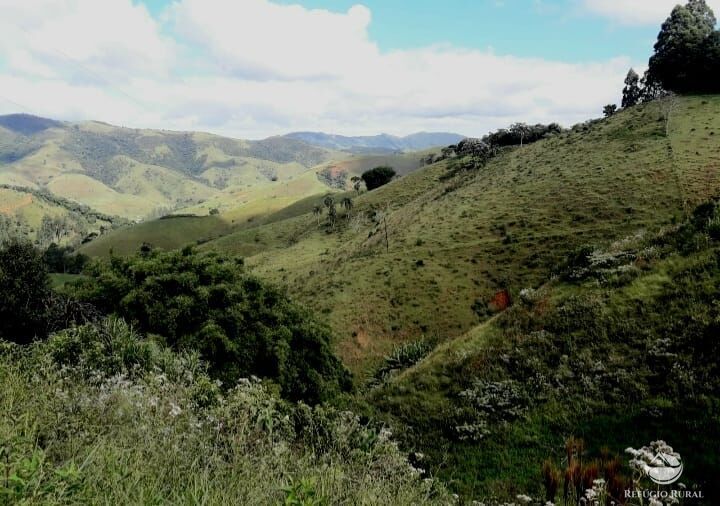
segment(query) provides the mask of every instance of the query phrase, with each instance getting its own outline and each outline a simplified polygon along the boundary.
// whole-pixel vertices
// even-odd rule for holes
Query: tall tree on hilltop
[[[706,59],[704,52],[707,39],[715,32],[716,19],[713,12],[704,0],[689,0],[685,6],[679,5],[674,8],[670,16],[663,24],[654,48],[655,52],[649,61],[649,74],[667,90],[683,93],[702,90],[708,86],[706,79],[702,74],[703,63]]]
[[[621,106],[624,108],[631,107],[639,103],[642,95],[642,91],[640,87],[640,76],[631,68],[628,72],[624,82],[625,86],[623,90],[623,96]]]

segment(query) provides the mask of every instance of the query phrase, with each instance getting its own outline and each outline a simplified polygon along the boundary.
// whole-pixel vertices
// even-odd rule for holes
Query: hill
[[[73,245],[78,244],[89,237],[101,235],[126,224],[126,220],[97,212],[84,205],[57,196],[47,191],[9,185],[0,184],[0,240],[17,235],[26,237],[39,246],[46,247],[52,242],[65,245]]]
[[[461,335],[484,319],[481,309],[499,290],[508,289],[513,293],[541,283],[564,256],[577,246],[616,238],[681,219],[688,206],[718,193],[720,182],[716,130],[720,129],[717,118],[720,101],[717,97],[680,98],[673,108],[666,137],[665,104],[658,101],[621,112],[607,120],[591,122],[531,145],[504,151],[481,170],[449,177],[447,160],[427,166],[381,188],[357,197],[352,214],[331,231],[311,213],[244,231],[206,243],[202,248],[246,252],[249,243],[255,253],[246,260],[262,276],[287,285],[294,295],[327,316],[339,337],[338,348],[346,363],[361,371],[388,352],[395,344],[424,336],[445,340]],[[371,216],[382,209],[386,217],[381,226]],[[386,246],[384,228],[386,221],[389,241]]]
[[[385,134],[370,136],[357,136],[353,137],[316,132],[293,132],[282,137],[293,139],[297,139],[309,144],[326,148],[356,152],[370,152],[374,150],[383,151],[417,151],[441,146],[445,146],[457,143],[466,137],[458,134],[438,132],[421,132],[402,137]]]
[[[177,132],[123,128],[97,122],[67,123],[26,115],[0,116],[0,182],[50,191],[54,194],[89,206],[101,212],[136,220],[197,204],[222,194],[227,189],[256,187],[275,181],[288,181],[320,163],[344,155],[296,140],[277,137],[258,141],[246,141],[193,132]]]
[[[355,373],[360,405],[392,426],[407,448],[426,453],[426,464],[463,496],[483,499],[512,498],[521,493],[543,496],[541,469],[546,458],[561,477],[568,436],[581,438],[587,466],[601,474],[614,461],[613,487],[627,486],[633,471],[624,464],[623,449],[665,438],[696,461],[688,466],[686,480],[716,495],[711,481],[720,466],[706,443],[718,441],[717,387],[712,336],[717,332],[718,243],[709,239],[708,226],[719,219],[694,208],[720,193],[719,96],[698,96],[660,100],[625,110],[607,119],[588,122],[533,144],[503,150],[481,168],[444,159],[354,199],[355,206],[332,227],[326,215],[302,214],[236,232],[201,245],[201,249],[240,253],[256,274],[287,286],[292,295],[326,316],[337,336],[336,350]],[[680,367],[689,375],[681,387],[675,381]],[[516,304],[504,312],[504,303]]]
[[[142,221],[170,213],[207,215],[213,209],[220,210],[229,226],[272,213],[311,195],[322,194],[330,189],[341,191],[351,187],[350,178],[378,165],[391,163],[402,175],[422,166],[423,154],[361,155],[318,147],[290,137],[274,137],[257,141],[237,140],[203,133],[129,129],[98,122],[68,123],[27,115],[0,116],[0,184],[42,191],[86,206],[108,216],[116,216],[135,221]],[[216,232],[211,230],[172,242],[152,239],[157,235],[151,226],[140,242],[162,243],[169,248],[215,236]],[[3,211],[6,216],[20,219],[22,230],[36,229],[37,219],[25,220],[25,216]],[[172,236],[172,231],[163,231],[159,235]]]
[[[541,498],[543,461],[550,476],[561,475],[566,444],[571,454],[587,455],[577,472],[607,476],[611,487],[627,487],[632,471],[619,455],[628,446],[639,447],[662,436],[671,440],[683,455],[693,455],[686,479],[714,493],[710,481],[720,466],[706,443],[719,441],[714,336],[717,332],[719,210],[716,204],[701,206],[720,193],[719,96],[695,96],[658,100],[621,111],[606,119],[589,121],[531,144],[503,148],[484,165],[473,158],[447,158],[408,172],[381,188],[360,194],[320,182],[322,165],[289,183],[304,186],[310,196],[284,201],[280,184],[263,197],[209,217],[178,216],[117,230],[81,248],[88,254],[130,253],[149,237],[166,249],[193,242],[203,251],[244,255],[247,268],[260,278],[285,286],[292,298],[314,309],[333,329],[337,353],[355,374],[357,395],[349,402],[355,411],[384,420],[398,434],[404,449],[423,452],[426,467],[467,498],[508,500],[523,492]],[[334,221],[324,209],[326,197],[333,197],[339,216]],[[347,196],[353,199],[351,208],[340,205]]]
[[[434,470],[469,497],[512,497],[521,493],[544,497],[543,476],[562,475],[573,466],[573,456],[567,457],[568,445],[575,445],[577,473],[599,476],[606,480],[606,491],[612,498],[624,497],[624,490],[637,486],[640,475],[624,462],[632,457],[625,452],[661,438],[686,458],[682,479],[688,488],[704,490],[702,504],[717,504],[720,493],[714,481],[720,465],[712,449],[720,442],[717,363],[718,305],[720,298],[720,210],[715,203],[698,206],[689,220],[655,234],[633,235],[611,244],[598,244],[581,255],[572,255],[560,270],[560,277],[518,294],[514,305],[455,339],[440,344],[434,350],[416,345],[398,348],[375,375],[373,386],[366,391],[367,401],[404,436],[406,445],[426,451]]]

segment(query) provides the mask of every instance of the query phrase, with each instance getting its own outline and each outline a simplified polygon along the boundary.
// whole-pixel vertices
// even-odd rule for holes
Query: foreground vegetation
[[[484,494],[501,498],[523,492],[551,500],[568,499],[563,490],[581,470],[606,479],[616,503],[625,504],[618,491],[636,487],[633,470],[620,458],[609,477],[602,466],[624,454],[624,450],[660,437],[667,440],[685,456],[684,485],[704,490],[707,504],[715,504],[719,492],[714,483],[720,464],[714,449],[720,444],[720,386],[717,361],[720,326],[720,208],[713,202],[699,206],[687,222],[663,230],[657,234],[635,235],[610,244],[579,248],[558,269],[559,279],[518,292],[514,306],[458,338],[393,371],[379,386],[374,385],[367,393],[370,402],[393,423],[401,425],[406,444],[424,448],[439,475],[469,496]],[[585,463],[575,472],[567,455],[568,436],[584,439],[579,452]],[[542,463],[561,485],[549,496],[541,478]],[[583,478],[583,491],[594,481]]]
[[[9,504],[88,504],[107,501],[118,504],[260,504],[314,505],[325,504],[448,504],[452,500],[435,480],[425,480],[398,450],[389,433],[365,424],[353,413],[302,404],[292,405],[281,401],[257,379],[243,380],[224,389],[208,376],[203,365],[194,354],[177,354],[140,336],[121,320],[112,318],[57,333],[46,341],[23,347],[5,342],[0,347],[0,503]]]

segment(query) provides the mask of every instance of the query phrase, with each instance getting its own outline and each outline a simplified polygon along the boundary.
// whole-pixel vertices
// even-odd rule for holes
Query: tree
[[[531,133],[531,128],[527,124],[523,123],[516,123],[510,126],[510,132],[516,136],[520,138],[520,146],[522,147],[524,143],[525,138]]]
[[[621,104],[622,108],[632,107],[640,102],[642,95],[642,91],[639,84],[640,82],[640,76],[631,68],[628,72],[624,82],[625,86],[623,90],[623,96]]]
[[[125,258],[113,257],[108,261],[95,263],[86,270],[88,276],[79,281],[75,288],[76,295],[107,313],[116,313],[142,331],[159,336],[167,345],[179,350],[196,350],[208,364],[212,375],[231,387],[241,378],[247,378],[253,375],[276,382],[283,396],[289,399],[321,402],[350,387],[349,374],[332,352],[332,336],[328,327],[315,318],[308,311],[292,302],[284,292],[244,272],[242,259],[214,254],[201,254],[189,247],[180,251],[164,252],[153,250],[147,254]]]
[[[320,217],[322,214],[322,209],[320,205],[315,205],[313,209],[313,213],[316,217],[317,222],[318,226],[320,222]]]
[[[20,239],[11,239],[8,243],[0,248],[0,338],[23,344],[30,343],[37,337],[45,337],[46,329],[45,317],[46,313],[45,303],[50,293],[49,279],[45,264],[39,251],[28,242]]]
[[[657,79],[647,71],[646,71],[640,83],[641,89],[641,101],[644,103],[650,102],[661,97],[667,93]]]
[[[613,104],[607,104],[603,109],[603,113],[606,118],[611,116],[615,114],[617,111],[617,105]]]
[[[713,93],[720,93],[720,31],[715,31],[706,40],[702,52],[705,57],[702,64],[702,68],[698,71],[704,76],[706,86],[702,91]]]
[[[353,187],[356,192],[359,195],[361,193],[361,189],[362,183],[363,181],[361,177],[357,176],[353,176],[351,179],[352,184],[353,182]]]
[[[67,236],[69,232],[69,223],[67,217],[51,217],[47,215],[44,215],[41,222],[40,228],[38,232],[38,240],[41,245],[48,245],[54,242],[59,244],[63,237]]]
[[[329,222],[332,228],[334,228],[336,222],[337,216],[337,212],[334,198],[328,194],[323,201],[323,203],[328,210],[328,216]]]
[[[705,50],[707,41],[715,31],[716,19],[713,12],[704,0],[689,0],[687,4],[676,6],[663,24],[654,48],[655,52],[649,60],[649,75],[665,89],[680,93],[703,91],[720,86],[716,83],[708,83],[702,72],[706,58]]]
[[[361,177],[369,191],[376,189],[388,183],[396,176],[396,172],[392,167],[386,166],[379,166],[367,171],[363,173]]]
[[[342,204],[345,209],[346,209],[347,219],[349,220],[351,216],[351,212],[354,206],[354,204],[351,198],[350,197],[346,197],[342,199]]]

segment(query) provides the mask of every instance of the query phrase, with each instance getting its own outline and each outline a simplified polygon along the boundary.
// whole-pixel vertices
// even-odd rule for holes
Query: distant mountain
[[[255,141],[230,138],[204,133],[118,127],[99,121],[66,122],[24,114],[0,115],[0,219],[10,220],[20,232],[38,240],[43,216],[63,216],[72,214],[57,203],[37,195],[47,195],[82,204],[105,215],[135,221],[164,215],[172,211],[207,215],[213,209],[232,214],[229,219],[238,221],[278,209],[310,195],[346,188],[351,177],[377,165],[389,164],[403,175],[422,167],[422,155],[405,151],[431,144],[448,144],[460,136],[432,137],[437,134],[419,134],[402,139],[379,135],[385,148],[378,148],[380,141],[368,138],[364,149],[362,140],[356,140],[354,149],[336,149],[291,136],[277,136]],[[80,232],[66,238],[70,242],[100,229],[80,216],[72,221]],[[351,142],[337,140],[337,146],[351,146]]]
[[[23,135],[32,135],[51,128],[63,127],[64,124],[58,121],[26,114],[11,114],[9,115],[0,116],[0,126],[15,133]]]
[[[42,191],[84,204],[107,215],[136,219],[165,213],[171,210],[194,206],[213,198],[226,200],[229,207],[250,200],[246,195],[239,201],[233,192],[248,191],[274,184],[294,181],[317,165],[349,155],[290,138],[276,137],[255,141],[228,138],[205,133],[126,128],[96,121],[66,122],[24,114],[0,115],[0,184]],[[28,207],[19,206],[33,197],[16,198],[18,206],[0,206],[0,213],[19,219],[16,215],[30,212]],[[327,187],[310,174],[320,188],[311,187],[318,191]]]
[[[370,136],[346,136],[329,134],[320,132],[295,132],[283,136],[287,138],[300,140],[306,143],[325,148],[358,152],[367,152],[375,150],[380,152],[389,151],[413,151],[454,144],[465,138],[465,136],[453,133],[433,132],[421,132],[402,137],[385,134]]]

